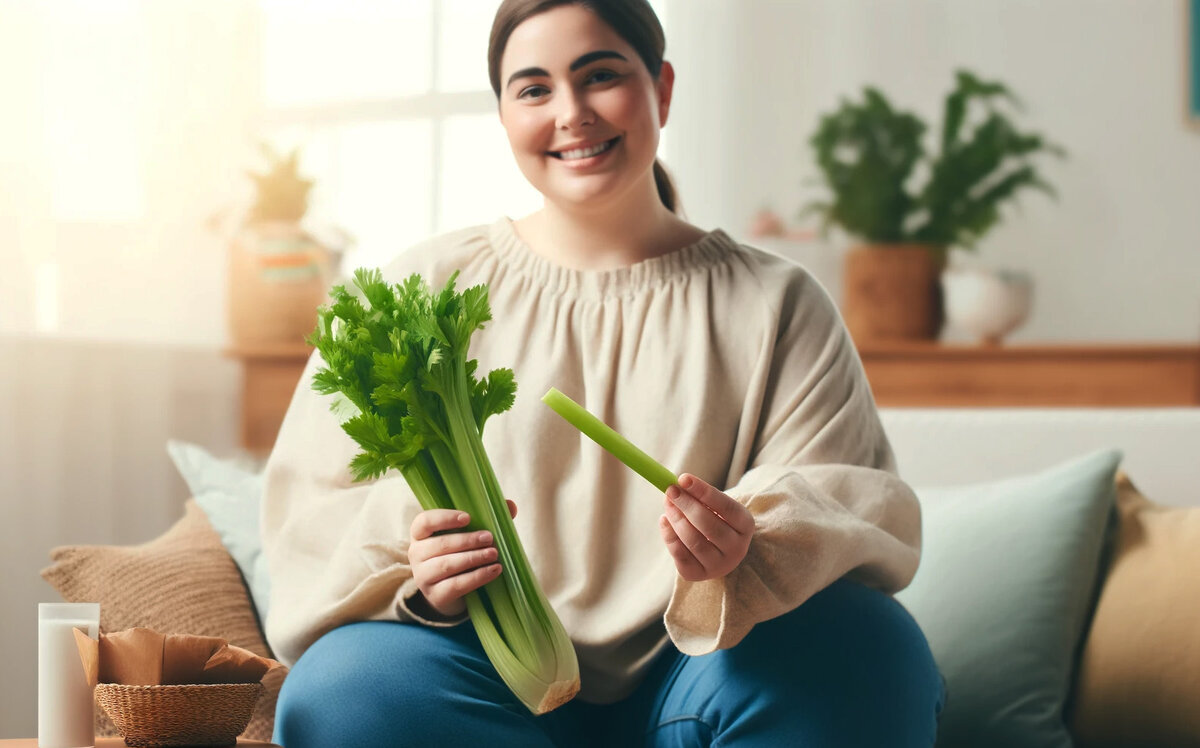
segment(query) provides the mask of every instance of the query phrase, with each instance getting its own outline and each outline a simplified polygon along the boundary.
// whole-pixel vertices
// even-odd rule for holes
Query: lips
[[[609,149],[617,143],[621,139],[621,135],[607,141],[602,141],[591,146],[583,147],[574,147],[558,151],[547,151],[547,155],[563,160],[563,153],[576,150],[582,150],[600,145],[609,146],[605,150]],[[602,153],[606,151],[601,151]]]

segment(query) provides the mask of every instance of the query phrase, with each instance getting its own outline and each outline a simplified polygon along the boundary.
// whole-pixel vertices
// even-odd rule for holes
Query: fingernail
[[[469,516],[465,513],[459,513],[456,519],[460,524],[468,522]]]
[[[487,543],[491,541],[492,537],[491,533],[487,531],[481,531],[477,536],[477,542],[482,543]]]
[[[686,474],[681,477],[679,481],[679,485],[686,489],[690,489],[693,483],[693,479],[691,475]]]
[[[674,501],[678,498],[680,491],[678,487],[673,485],[668,488],[666,494],[668,499]]]

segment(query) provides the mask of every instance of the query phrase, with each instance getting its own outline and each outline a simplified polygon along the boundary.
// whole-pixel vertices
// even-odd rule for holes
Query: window
[[[310,219],[317,224],[338,225],[356,237],[356,245],[343,268],[384,264],[399,251],[435,233],[492,220],[502,213],[514,216],[534,211],[542,198],[524,179],[510,154],[487,76],[486,52],[491,23],[500,0],[372,0],[350,3],[262,0],[262,39],[263,135],[279,149],[301,148],[302,173],[316,181],[310,200]],[[651,2],[663,23],[663,0]]]
[[[44,65],[40,68],[43,114],[43,139],[40,150],[48,173],[53,218],[60,222],[133,223],[144,218],[146,209],[142,180],[136,166],[142,162],[143,120],[138,116],[145,105],[146,39],[136,5],[129,0],[107,3],[102,9],[81,1],[59,2],[36,7]]]

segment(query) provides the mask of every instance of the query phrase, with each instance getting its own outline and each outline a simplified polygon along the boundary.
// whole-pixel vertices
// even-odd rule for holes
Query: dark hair
[[[500,62],[511,32],[528,18],[558,6],[575,4],[579,5],[594,13],[635,49],[655,82],[659,79],[665,48],[665,36],[660,22],[647,0],[504,0],[496,12],[490,36],[488,52],[489,77],[498,101],[501,95]],[[656,157],[653,169],[658,194],[664,205],[674,213],[679,213],[678,196],[672,180],[663,164]]]

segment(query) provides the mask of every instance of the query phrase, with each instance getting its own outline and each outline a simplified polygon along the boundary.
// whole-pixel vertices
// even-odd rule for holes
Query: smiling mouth
[[[570,161],[593,157],[609,150],[613,147],[621,140],[621,135],[592,148],[567,151],[548,151],[549,155],[558,159]],[[563,154],[573,154],[569,157]]]

